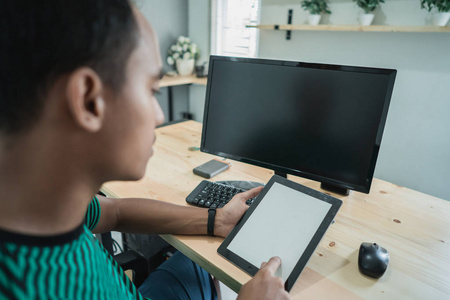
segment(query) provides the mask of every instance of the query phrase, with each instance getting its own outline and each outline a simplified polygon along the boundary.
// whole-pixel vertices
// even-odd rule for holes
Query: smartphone
[[[193,173],[200,176],[208,179],[211,178],[228,169],[230,166],[228,163],[213,159],[193,169]]]

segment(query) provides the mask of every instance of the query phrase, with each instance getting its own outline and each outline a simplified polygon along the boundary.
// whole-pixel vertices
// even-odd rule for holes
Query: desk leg
[[[192,120],[193,118],[192,114],[188,111],[190,111],[190,99],[188,95],[187,104],[187,111],[182,113],[183,119]],[[192,85],[188,85],[189,88]]]
[[[169,122],[172,121],[173,121],[173,95],[172,86],[168,86],[168,114]]]
[[[173,105],[173,88],[172,86],[168,86],[168,118],[169,120],[168,121],[170,122],[174,120]],[[189,111],[189,105],[190,107],[189,100],[188,101],[188,105],[187,112],[183,112],[183,119],[185,119],[192,120],[193,118],[192,114]]]

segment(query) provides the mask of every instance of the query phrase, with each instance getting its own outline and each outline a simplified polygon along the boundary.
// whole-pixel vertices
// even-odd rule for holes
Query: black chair
[[[147,259],[140,253],[134,250],[128,250],[118,254],[114,256],[114,258],[122,268],[125,271],[132,270],[132,281],[138,288],[145,280],[149,274],[149,268]]]
[[[122,234],[122,238],[124,251],[118,254],[114,255],[114,246],[117,242],[113,240],[111,232],[97,234],[96,236],[103,246],[113,257],[122,268],[124,271],[131,270],[132,272],[132,281],[137,288],[143,283],[150,273],[173,254],[176,250],[157,235],[129,234]],[[97,193],[106,197],[105,193],[99,192]]]
[[[97,239],[99,239],[105,249],[109,252],[122,268],[124,271],[131,270],[133,275],[132,280],[136,287],[138,287],[143,283],[150,273],[166,260],[170,258],[177,250],[157,235],[129,234],[122,234],[122,238],[124,242],[124,251],[118,254],[114,255],[114,249],[113,244],[115,243],[110,232],[97,235]]]

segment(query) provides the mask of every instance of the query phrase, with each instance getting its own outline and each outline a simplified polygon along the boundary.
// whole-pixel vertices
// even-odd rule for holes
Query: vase
[[[450,12],[440,12],[442,13],[437,13],[433,14],[432,21],[433,19],[433,24],[436,26],[445,26],[450,18]]]
[[[195,60],[193,59],[186,60],[178,59],[176,62],[176,66],[178,74],[183,76],[192,74],[194,69],[194,64]]]
[[[320,21],[321,17],[321,15],[319,14],[310,14],[308,17],[308,23],[311,25],[318,25]]]
[[[361,26],[367,26],[371,25],[374,18],[374,14],[361,14],[359,17],[359,22]]]

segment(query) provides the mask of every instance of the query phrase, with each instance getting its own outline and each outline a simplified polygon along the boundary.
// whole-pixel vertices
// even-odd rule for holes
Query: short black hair
[[[125,80],[128,58],[137,44],[138,28],[129,0],[0,0],[0,133],[13,134],[29,128],[39,117],[48,87],[60,76],[68,73],[82,66],[88,66],[95,70],[106,85],[117,91]]]

